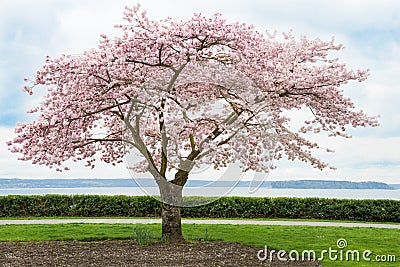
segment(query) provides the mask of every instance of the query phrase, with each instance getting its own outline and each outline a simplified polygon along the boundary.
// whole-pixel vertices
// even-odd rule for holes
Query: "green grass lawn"
[[[334,227],[288,226],[238,225],[183,225],[183,230],[186,240],[221,240],[245,244],[262,248],[266,245],[270,248],[278,250],[282,249],[287,251],[296,250],[300,253],[304,250],[315,250],[318,258],[322,250],[338,249],[336,243],[339,238],[347,239],[348,247],[342,250],[357,250],[361,253],[366,250],[370,250],[374,253],[370,256],[371,262],[341,261],[330,261],[327,254],[323,262],[323,266],[399,266],[400,258],[400,230],[394,229],[356,228]],[[59,225],[6,225],[0,226],[0,241],[22,241],[45,240],[71,240],[132,239],[138,225],[114,224],[61,224]],[[378,263],[373,261],[376,255],[395,255],[398,263]],[[139,226],[147,229],[155,237],[159,237],[161,233],[161,224],[151,224]]]

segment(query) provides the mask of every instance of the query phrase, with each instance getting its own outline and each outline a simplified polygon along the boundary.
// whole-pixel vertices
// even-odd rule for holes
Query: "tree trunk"
[[[160,183],[159,186],[161,198],[161,205],[162,209],[161,213],[162,221],[162,237],[166,242],[174,243],[185,242],[182,234],[181,221],[180,207],[182,206],[182,186],[179,186],[165,180],[165,182]]]
[[[171,243],[180,243],[185,242],[185,241],[182,234],[181,222],[180,207],[175,206],[164,203],[162,203],[162,210],[161,214],[162,218],[162,238],[168,242]]]

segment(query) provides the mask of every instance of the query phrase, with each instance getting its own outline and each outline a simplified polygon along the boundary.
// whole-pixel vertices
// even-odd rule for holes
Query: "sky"
[[[269,174],[268,180],[307,179],[328,179],[358,181],[377,181],[389,183],[400,183],[400,31],[400,0],[347,0],[339,1],[309,0],[291,1],[287,0],[207,1],[174,1],[149,0],[140,2],[150,18],[159,19],[170,17],[177,19],[188,19],[195,13],[202,13],[209,16],[219,12],[229,21],[238,21],[255,25],[259,31],[293,32],[295,36],[305,35],[311,38],[330,40],[334,35],[336,42],[344,44],[345,49],[335,54],[352,69],[370,69],[372,75],[362,84],[350,83],[344,87],[345,94],[353,99],[358,109],[362,109],[370,116],[380,115],[380,126],[373,128],[360,128],[351,131],[353,139],[316,137],[322,146],[334,149],[335,153],[321,153],[320,158],[335,166],[337,170],[315,170],[303,163],[283,160],[274,163],[278,168]],[[13,129],[18,121],[28,122],[35,119],[25,112],[40,103],[45,92],[38,90],[32,97],[22,91],[24,77],[33,78],[36,72],[43,64],[46,55],[56,57],[62,54],[78,54],[96,47],[102,33],[112,36],[118,34],[113,25],[120,23],[125,5],[134,6],[136,1],[110,0],[1,0],[0,5],[0,177],[13,178],[30,178],[131,177],[124,164],[114,167],[110,165],[102,164],[93,170],[86,169],[83,163],[70,164],[71,171],[60,173],[44,167],[17,160],[18,156],[8,151],[5,142],[13,138]]]

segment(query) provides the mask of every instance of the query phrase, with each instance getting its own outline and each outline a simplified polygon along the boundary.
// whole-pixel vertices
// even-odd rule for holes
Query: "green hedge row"
[[[235,197],[225,197],[208,205],[191,208],[186,208],[182,210],[182,217],[220,217],[229,218],[233,217],[246,218],[288,218],[297,219],[301,218],[308,219],[347,220],[385,222],[400,222],[400,201],[392,200],[359,200],[337,199],[311,198],[257,198]]]
[[[379,222],[400,222],[400,201],[392,200],[356,200],[312,198],[261,198],[239,197],[223,197],[209,204],[195,207],[182,208],[181,212],[183,217],[240,218],[294,218],[340,220],[372,221]],[[160,203],[154,198],[147,196],[109,196],[87,195],[46,195],[42,196],[0,196],[0,217],[60,216],[83,216],[87,217],[104,216],[134,216],[147,217],[160,216]],[[192,202],[204,201],[204,198],[193,197],[187,199]]]
[[[106,216],[159,216],[160,212],[160,204],[156,199],[146,196],[137,196],[133,197],[127,196],[110,196],[88,195],[57,195],[29,196],[11,195],[0,197],[0,217],[10,217],[51,216],[83,216],[87,217]]]

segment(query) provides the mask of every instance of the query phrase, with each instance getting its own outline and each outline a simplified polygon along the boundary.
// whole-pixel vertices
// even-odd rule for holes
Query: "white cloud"
[[[120,1],[114,1],[111,6],[109,1],[84,1],[76,5],[71,5],[57,17],[58,29],[56,33],[52,36],[51,41],[53,47],[57,47],[56,55],[63,53],[70,54],[81,53],[85,50],[97,47],[98,41],[101,33],[110,33],[115,32],[113,25],[121,22],[121,20],[124,4]]]
[[[374,1],[352,0],[344,1],[310,0],[290,1],[292,0],[271,1],[263,1],[259,0],[255,6],[259,12],[267,12],[266,17],[271,16],[274,20],[279,22],[284,21],[298,21],[309,28],[315,28],[336,29],[340,31],[355,30],[363,28],[383,28],[396,26],[400,26],[400,19],[398,15],[400,8],[400,3],[397,1]]]
[[[331,179],[344,180],[363,181],[370,180],[391,183],[398,183],[400,176],[400,158],[398,152],[400,148],[400,137],[394,137],[392,138],[362,138],[342,139],[340,138],[330,139],[330,144],[327,139],[321,143],[335,150],[335,153],[323,154],[321,158],[337,168],[336,170],[326,170],[320,171],[312,168],[308,165],[301,162],[293,162],[285,160],[276,163],[278,167],[269,177],[270,180],[301,179]]]

